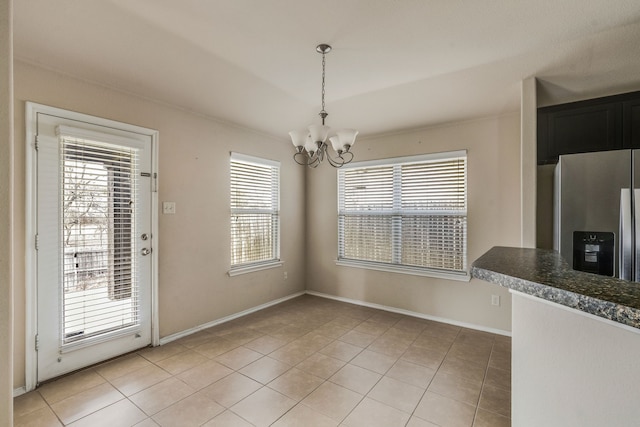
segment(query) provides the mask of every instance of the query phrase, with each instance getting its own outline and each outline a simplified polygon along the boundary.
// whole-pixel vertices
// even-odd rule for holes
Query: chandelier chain
[[[322,53],[322,92],[321,90],[322,106],[321,113],[326,113],[325,108],[325,63],[326,65],[325,57],[325,53]],[[324,126],[324,117],[322,117],[322,122]]]

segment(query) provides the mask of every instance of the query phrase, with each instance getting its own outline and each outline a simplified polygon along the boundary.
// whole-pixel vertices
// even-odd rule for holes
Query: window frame
[[[280,255],[281,229],[280,196],[281,183],[280,172],[281,167],[280,162],[239,153],[231,152],[229,163],[229,183],[230,199],[229,231],[230,243],[229,247],[230,251],[230,268],[228,272],[229,277],[267,269],[279,267],[283,265]],[[231,177],[233,165],[233,162],[241,163],[263,167],[275,168],[277,175],[276,189],[271,189],[272,194],[275,198],[273,209],[255,208],[248,208],[244,214],[268,213],[275,216],[275,223],[272,224],[271,236],[272,244],[273,258],[236,264],[232,264],[233,239],[232,218],[234,215],[243,214],[242,209],[235,209],[231,206],[233,194]]]
[[[381,271],[439,278],[461,281],[470,281],[468,261],[468,184],[467,179],[468,171],[467,150],[458,150],[456,151],[400,157],[358,162],[352,163],[337,170],[337,180],[338,210],[337,214],[338,228],[338,257],[336,261],[336,265]],[[366,169],[378,167],[392,167],[453,159],[461,157],[465,159],[464,168],[464,209],[459,211],[456,215],[465,218],[463,258],[464,270],[457,270],[429,267],[424,267],[402,264],[402,259],[398,260],[397,254],[402,250],[401,232],[392,230],[388,240],[395,242],[390,250],[393,255],[393,259],[391,263],[344,257],[345,249],[344,250],[345,238],[341,217],[350,211],[344,209],[345,189],[341,188],[344,184],[344,172],[355,169]],[[394,217],[401,216],[405,213],[411,214],[416,212],[398,207],[398,201],[401,197],[399,192],[402,180],[394,174],[394,182],[391,196],[395,200],[392,211],[387,211],[382,215]],[[439,213],[426,213],[425,216],[435,216]]]

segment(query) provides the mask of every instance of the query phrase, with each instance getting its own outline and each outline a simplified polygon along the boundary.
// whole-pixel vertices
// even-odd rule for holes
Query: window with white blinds
[[[231,216],[230,220],[231,234],[231,275],[238,272],[249,271],[272,265],[279,262],[279,237],[280,223],[279,200],[279,174],[280,166],[277,162],[231,152],[230,171],[230,194]]]
[[[60,177],[61,187],[60,195],[61,215],[62,258],[61,263],[64,289],[61,337],[62,345],[95,336],[134,326],[139,323],[140,307],[136,269],[135,244],[133,237],[137,229],[134,212],[138,189],[138,154],[136,149],[68,136],[60,135],[61,151]]]
[[[467,276],[466,251],[467,241],[466,151],[455,152],[352,164],[338,170],[338,261],[347,264],[392,271],[399,271],[415,274],[451,276],[456,275]]]

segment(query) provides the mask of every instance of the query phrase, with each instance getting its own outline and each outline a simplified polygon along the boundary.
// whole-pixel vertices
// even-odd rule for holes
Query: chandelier
[[[322,125],[310,125],[306,130],[296,130],[288,132],[297,151],[294,155],[294,159],[298,164],[315,168],[326,159],[331,166],[338,168],[352,161],[353,159],[353,153],[349,150],[353,147],[358,131],[353,129],[342,129],[335,132],[335,135],[328,138],[331,145],[336,154],[332,157],[328,149],[328,145],[326,141],[330,131],[330,127],[325,125],[325,120],[328,114],[325,110],[325,55],[331,51],[331,46],[327,44],[321,44],[316,47],[316,51],[322,55],[322,89],[321,94],[322,104],[322,108],[318,115],[321,117]]]

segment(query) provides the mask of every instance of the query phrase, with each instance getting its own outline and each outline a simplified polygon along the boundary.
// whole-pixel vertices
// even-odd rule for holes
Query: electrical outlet
[[[176,203],[174,202],[163,202],[162,208],[162,213],[164,214],[168,214],[172,215],[176,213]]]
[[[288,273],[285,271],[283,275],[285,281],[286,279],[287,281],[288,276]]]
[[[500,296],[498,295],[492,295],[491,298],[491,304],[494,306],[500,306]]]

